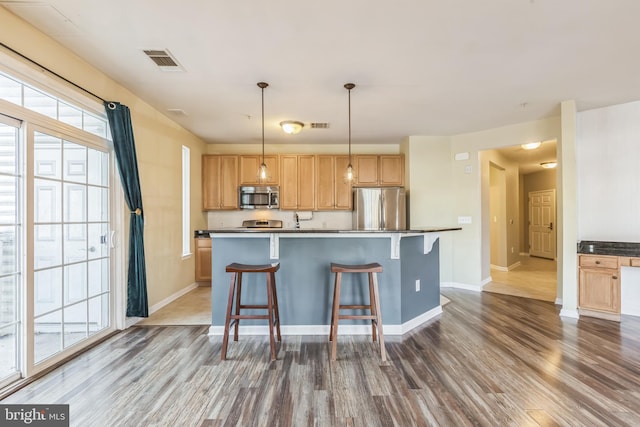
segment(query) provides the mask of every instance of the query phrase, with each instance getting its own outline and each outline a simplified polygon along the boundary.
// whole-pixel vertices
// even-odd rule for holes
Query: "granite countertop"
[[[247,228],[238,227],[234,228],[224,228],[208,230],[196,230],[193,237],[208,237],[210,233],[278,233],[283,234],[306,233],[329,234],[340,233],[365,234],[378,233],[383,234],[394,233],[407,234],[426,233],[461,230],[461,227],[429,227],[407,230],[360,230],[338,229],[307,229],[303,228],[299,229],[285,228]]]
[[[640,256],[640,243],[624,242],[593,241],[579,241],[577,247],[577,252],[581,254],[608,255],[615,256],[626,256],[635,257]]]

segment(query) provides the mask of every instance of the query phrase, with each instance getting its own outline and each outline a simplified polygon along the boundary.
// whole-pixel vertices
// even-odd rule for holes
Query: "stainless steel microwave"
[[[238,200],[240,209],[279,209],[279,186],[240,186],[238,192],[239,190]]]

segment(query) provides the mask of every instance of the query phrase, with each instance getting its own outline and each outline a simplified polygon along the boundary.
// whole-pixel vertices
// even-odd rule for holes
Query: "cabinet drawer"
[[[620,257],[620,266],[635,267],[640,267],[640,258],[636,257]]]
[[[196,243],[196,248],[211,248],[212,244],[211,243],[211,238],[207,237],[205,238],[197,238],[195,239]]]
[[[618,257],[614,256],[590,255],[581,255],[579,261],[580,267],[603,268],[618,269]]]

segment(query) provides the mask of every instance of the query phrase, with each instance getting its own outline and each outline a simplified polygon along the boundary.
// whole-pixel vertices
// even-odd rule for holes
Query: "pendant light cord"
[[[351,164],[351,96],[350,98],[351,89],[348,89],[348,120],[349,140],[349,164]]]
[[[264,138],[265,140],[264,133],[264,87],[261,87],[262,99],[262,164],[264,164]]]
[[[349,149],[349,167],[351,167],[351,91],[355,86],[355,84],[351,83],[347,83],[343,85],[348,91],[348,123],[349,137],[348,141]]]

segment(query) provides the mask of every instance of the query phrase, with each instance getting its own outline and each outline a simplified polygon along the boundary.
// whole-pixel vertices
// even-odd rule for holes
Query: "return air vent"
[[[329,127],[329,123],[313,122],[310,124],[311,129],[328,129]]]
[[[171,54],[170,54],[168,50],[142,50],[158,67],[162,71],[184,71],[184,69]]]

